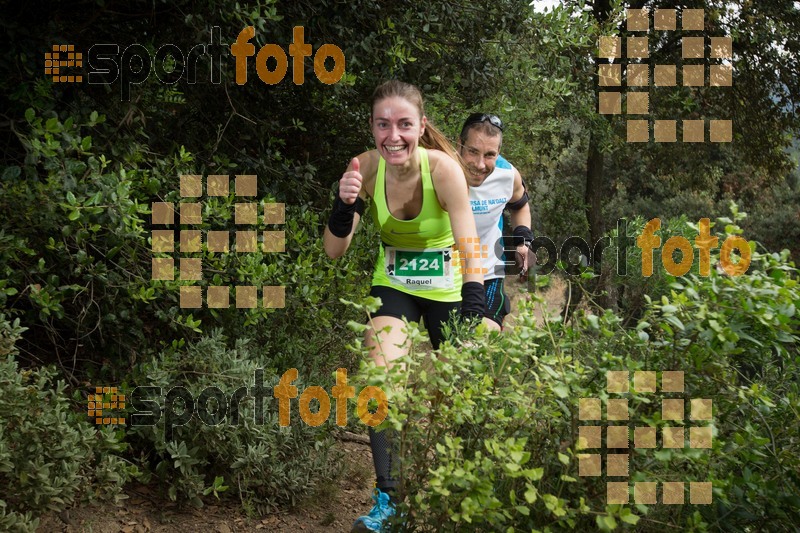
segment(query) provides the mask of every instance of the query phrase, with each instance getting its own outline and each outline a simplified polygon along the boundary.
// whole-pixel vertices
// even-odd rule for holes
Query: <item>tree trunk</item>
[[[594,127],[590,127],[587,158],[585,194],[586,217],[589,229],[590,249],[594,250],[595,244],[604,236],[604,226],[602,208],[604,184],[604,156],[599,147],[599,143]],[[610,0],[595,0],[593,7],[593,15],[599,24],[603,25],[609,20],[611,9]],[[593,99],[595,111],[599,113],[599,82],[597,65],[608,62],[608,59],[595,57],[593,77]],[[609,294],[609,277],[601,275],[591,289],[594,292]],[[591,265],[595,272],[601,274],[601,258],[593,255]],[[598,296],[597,301],[604,307],[609,308],[610,298]]]
[[[592,248],[604,234],[604,227],[602,213],[602,206],[604,171],[603,167],[604,157],[597,145],[597,141],[594,132],[590,132],[587,162],[585,198],[587,222],[589,226],[590,244]],[[595,261],[599,258],[593,258]]]
[[[588,148],[585,195],[586,215],[590,238],[590,247],[594,246],[604,233],[602,213],[602,199],[604,175],[603,163],[604,157],[598,146],[598,140],[593,128],[591,127]],[[602,26],[609,20],[611,9],[610,0],[596,0],[593,5],[593,15],[596,21]],[[597,64],[609,61],[604,58],[595,58],[594,65],[593,80],[594,108],[598,112],[599,92],[599,82],[597,72]],[[593,258],[595,263],[599,258]],[[600,266],[595,264],[595,268]]]

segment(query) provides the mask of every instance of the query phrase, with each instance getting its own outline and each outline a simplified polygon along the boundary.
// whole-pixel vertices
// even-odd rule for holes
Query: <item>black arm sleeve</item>
[[[463,318],[476,318],[481,319],[485,314],[485,290],[483,285],[478,282],[466,282],[462,284],[461,293],[462,299],[460,313]]]

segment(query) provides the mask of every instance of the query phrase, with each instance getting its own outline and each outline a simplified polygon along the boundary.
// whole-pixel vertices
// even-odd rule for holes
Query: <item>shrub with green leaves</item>
[[[55,373],[49,366],[31,370],[20,370],[14,356],[13,342],[22,332],[18,319],[11,323],[0,313],[0,440],[0,530],[27,530],[36,528],[39,515],[47,511],[60,511],[80,501],[121,498],[122,485],[138,471],[116,454],[125,450],[120,433],[107,428],[96,429],[87,419],[84,411],[75,411],[66,393],[64,380],[55,381]]]
[[[325,260],[320,241],[325,215],[308,204],[286,204],[286,251],[282,253],[202,253],[205,278],[197,285],[285,285],[287,302],[282,309],[181,309],[178,289],[186,281],[151,281],[150,202],[157,201],[180,202],[179,174],[201,172],[190,153],[182,148],[170,156],[141,159],[147,148],[131,141],[118,153],[116,143],[100,146],[91,137],[104,134],[104,116],[93,112],[70,119],[49,111],[38,115],[32,108],[26,114],[27,129],[19,136],[26,149],[26,164],[4,168],[0,206],[6,214],[0,231],[0,305],[28,327],[26,350],[46,362],[59,362],[62,373],[76,385],[82,376],[96,382],[179,385],[196,392],[212,384],[222,387],[236,380],[252,380],[254,367],[264,368],[267,379],[293,366],[322,386],[331,385],[334,368],[352,365],[341,320],[357,314],[339,302],[338,297],[351,291],[367,292],[375,235],[368,220],[355,238],[352,252],[337,261]],[[163,435],[137,428],[126,432],[133,459],[154,472],[171,498],[199,502],[202,496],[232,485],[248,507],[264,510],[295,503],[335,470],[328,460],[331,441],[325,432],[297,426],[278,431],[276,418],[269,414],[263,426],[179,428],[176,443],[165,442]],[[234,230],[234,195],[204,199],[203,230]],[[273,184],[262,179],[260,203],[276,201]],[[215,374],[200,378],[210,363],[219,364]],[[233,163],[218,172],[240,172]],[[216,327],[226,333],[208,340]]]
[[[174,157],[154,160],[150,168],[140,165],[133,154],[120,155],[118,160],[111,160],[113,149],[96,141],[105,131],[105,116],[94,111],[67,117],[48,112],[37,115],[33,108],[25,112],[26,127],[19,138],[25,148],[25,164],[8,166],[3,169],[0,208],[5,214],[0,231],[0,277],[8,278],[5,290],[0,287],[0,305],[14,316],[20,316],[29,330],[23,341],[27,349],[47,363],[57,363],[70,375],[78,370],[77,358],[97,362],[106,358],[114,368],[121,360],[127,362],[127,347],[145,343],[148,335],[160,331],[151,315],[160,302],[151,303],[142,297],[150,286],[150,248],[146,239],[145,222],[149,208],[149,199],[159,191],[160,175],[170,175],[188,167],[192,157],[184,151]],[[127,147],[134,153],[145,151],[139,143],[131,142]]]
[[[0,210],[5,214],[0,229],[0,305],[30,328],[23,341],[37,337],[27,348],[42,360],[59,363],[70,379],[82,372],[95,373],[99,367],[116,382],[122,379],[138,356],[184,336],[190,340],[220,326],[230,338],[250,336],[270,353],[279,354],[290,367],[304,365],[327,374],[327,358],[307,357],[308,353],[334,350],[346,354],[341,341],[341,318],[349,312],[337,298],[355,289],[368,292],[368,276],[374,253],[375,236],[370,222],[355,236],[351,252],[335,262],[324,257],[320,240],[327,216],[308,203],[286,201],[286,223],[273,227],[286,232],[285,253],[202,253],[204,279],[197,284],[204,288],[210,285],[286,286],[286,306],[282,309],[200,309],[188,311],[179,306],[179,288],[186,280],[152,280],[152,257],[176,257],[175,253],[153,253],[150,238],[152,201],[181,202],[179,175],[203,172],[194,155],[182,147],[168,156],[140,160],[149,149],[132,141],[113,160],[106,150],[119,147],[99,146],[93,138],[107,133],[104,115],[93,112],[63,119],[54,113],[38,114],[30,108],[25,115],[27,130],[19,135],[27,154],[26,165],[5,166],[0,175]],[[203,223],[195,229],[236,232],[234,213],[235,195],[233,191],[225,197],[203,197]],[[281,184],[263,177],[259,184],[259,213],[264,203],[279,201],[275,192]],[[235,163],[214,172],[234,174],[241,171]],[[312,180],[312,168],[306,169],[302,179]],[[307,337],[297,341],[298,333]]]
[[[447,345],[427,358],[416,349],[403,361],[408,372],[367,369],[361,378],[390,392],[390,420],[384,424],[400,432],[402,494],[401,515],[408,531],[612,530],[628,524],[640,531],[660,531],[666,526],[698,531],[763,529],[790,530],[800,517],[800,484],[798,480],[800,449],[800,329],[798,272],[784,255],[754,256],[752,269],[745,276],[727,277],[712,271],[708,278],[689,274],[673,282],[662,300],[647,302],[643,319],[629,329],[614,312],[580,312],[567,326],[558,318],[538,328],[527,305],[520,310],[515,328],[501,334],[482,335],[460,346]],[[657,428],[657,449],[634,448],[631,437],[628,481],[712,482],[713,504],[705,505],[686,505],[646,505],[631,503],[624,505],[606,505],[606,481],[625,481],[621,478],[579,476],[579,453],[602,453],[602,449],[578,450],[578,426],[603,424],[578,420],[579,398],[608,399],[606,372],[635,371],[684,371],[686,415],[682,422],[662,420],[661,393],[627,392],[630,421],[615,424]],[[661,427],[683,426],[688,439],[690,426],[710,425],[713,437],[711,449],[671,449],[661,447]],[[710,422],[692,421],[688,414],[689,398],[712,399],[714,416]],[[423,338],[413,324],[407,329],[416,344]]]
[[[713,392],[716,419],[720,420],[715,437],[722,452],[716,463],[709,465],[727,512],[727,523],[746,524],[769,520],[787,526],[800,519],[800,363],[800,286],[797,272],[785,249],[782,253],[762,254],[754,253],[751,267],[747,274],[737,277],[717,276],[707,279],[692,275],[677,280],[670,285],[670,294],[652,302],[644,323],[653,332],[653,343],[660,352],[671,353],[675,362],[688,361],[704,387]]]
[[[695,241],[699,234],[699,218],[693,219],[686,215],[660,220],[661,226],[653,234],[661,239],[660,246],[651,251],[653,268],[650,276],[644,276],[642,262],[644,251],[636,245],[636,238],[642,234],[648,220],[639,216],[621,223],[620,228],[626,228],[630,240],[624,265],[618,265],[617,259],[618,228],[609,231],[611,247],[605,249],[603,255],[601,275],[607,282],[607,288],[616,296],[612,303],[625,319],[626,325],[635,324],[643,315],[647,298],[657,299],[669,293],[671,283],[678,279],[667,271],[663,264],[662,251],[667,241],[673,237],[682,237],[688,241],[693,249],[692,264],[688,274],[699,275],[699,254],[695,245]],[[719,263],[721,246],[730,235],[737,235],[750,240],[736,224],[747,218],[747,214],[740,211],[736,203],[730,203],[731,218],[721,217],[710,221],[710,235],[718,239],[717,245],[710,250],[712,268]],[[680,251],[673,251],[673,261],[680,263],[684,260]]]
[[[297,411],[297,400],[292,401],[291,424],[284,428],[279,426],[277,401],[272,394],[274,385],[287,368],[279,368],[251,339],[239,338],[230,349],[223,334],[218,330],[194,343],[175,342],[151,362],[141,365],[134,386],[160,387],[161,394],[149,398],[158,402],[162,410],[156,425],[140,425],[132,419],[127,435],[149,474],[154,477],[170,499],[202,506],[202,495],[222,492],[229,488],[247,512],[263,514],[282,506],[293,506],[310,495],[338,472],[339,464],[328,424],[313,428],[302,422]],[[178,418],[173,418],[171,439],[165,409],[169,393],[175,387],[184,387],[197,406],[188,422],[177,425]],[[227,405],[221,407],[214,399],[205,403],[207,416],[201,421],[199,410],[201,393],[216,387],[227,400]],[[258,369],[263,369],[263,421],[256,416],[253,390]],[[238,403],[238,424],[234,424],[230,407],[235,390],[247,387],[248,396]],[[184,402],[175,400],[173,404],[175,414],[184,413]],[[305,387],[302,373],[293,384],[302,392]],[[133,402],[141,392],[131,390]],[[138,405],[137,410],[146,411],[147,404]]]

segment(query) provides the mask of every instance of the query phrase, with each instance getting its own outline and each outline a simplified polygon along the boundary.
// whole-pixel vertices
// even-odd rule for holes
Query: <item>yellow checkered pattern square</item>
[[[126,425],[126,417],[117,415],[111,416],[110,410],[125,410],[125,395],[118,393],[117,387],[95,387],[95,394],[89,394],[87,401],[87,415],[98,425]]]
[[[204,301],[208,308],[222,309],[231,307],[249,309],[261,306],[267,308],[283,308],[285,304],[285,289],[281,286],[251,286],[247,285],[202,287],[194,284],[203,280],[202,252],[221,253],[280,253],[285,251],[285,231],[258,231],[242,227],[234,232],[202,228],[205,223],[203,197],[229,197],[235,194],[234,217],[236,226],[281,225],[285,223],[285,203],[260,203],[245,200],[257,196],[257,175],[236,175],[232,181],[229,175],[207,175],[184,174],[179,176],[181,201],[177,204],[170,202],[153,202],[152,209],[151,247],[153,254],[151,279],[161,281],[175,281],[176,252],[180,254],[179,263],[180,296],[179,301],[181,309],[203,308]],[[154,226],[175,226],[176,221],[183,228],[157,229]],[[264,214],[259,222],[259,212]],[[176,240],[180,243],[176,251]]]
[[[604,115],[650,115],[649,96],[652,79],[653,88],[674,87],[731,87],[733,83],[733,70],[730,61],[733,57],[733,42],[730,36],[707,36],[696,34],[705,30],[704,9],[651,9],[646,8],[626,9],[626,36],[600,36],[597,49],[598,98],[598,113]],[[732,120],[726,119],[680,120],[652,120],[631,117],[625,120],[627,143],[718,142],[733,142]],[[647,61],[650,57],[649,44],[660,39],[659,32],[673,32],[679,29],[682,33],[679,41],[681,49],[681,65],[650,65]],[[706,69],[705,61],[710,63]]]
[[[606,397],[580,397],[578,404],[578,420],[591,422],[586,425],[579,425],[576,446],[579,477],[589,477],[626,478],[630,476],[631,428],[626,424],[632,411],[628,397],[617,397],[621,395],[664,393],[671,395],[662,399],[659,408],[653,415],[664,423],[662,427],[633,426],[633,447],[641,452],[650,449],[684,450],[687,446],[694,449],[708,449],[713,447],[713,427],[709,425],[682,425],[688,422],[713,420],[713,403],[711,399],[692,398],[687,401],[676,394],[685,395],[684,371],[666,371],[662,372],[642,370],[631,373],[627,371],[606,371]],[[631,487],[634,503],[652,505],[659,502],[663,504],[684,504],[685,482],[636,481],[632,486],[626,481],[606,481],[608,504],[629,504]],[[712,504],[712,484],[705,482],[688,482],[691,504]],[[603,433],[605,433],[605,453],[599,453],[603,447]],[[600,425],[595,421],[602,421],[606,424]]]
[[[68,75],[61,71],[62,68],[78,68],[83,66],[82,53],[74,51],[74,45],[52,45],[52,52],[45,52],[45,74],[51,77],[52,83],[80,83],[84,78],[80,75]]]

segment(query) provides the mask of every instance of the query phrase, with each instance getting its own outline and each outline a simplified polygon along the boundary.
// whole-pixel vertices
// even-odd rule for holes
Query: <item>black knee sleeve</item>
[[[396,490],[398,482],[391,471],[397,467],[398,451],[397,432],[391,429],[376,431],[369,427],[370,444],[376,475],[377,488],[391,495]]]

